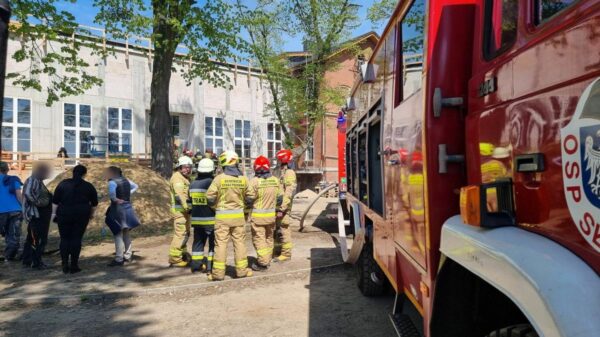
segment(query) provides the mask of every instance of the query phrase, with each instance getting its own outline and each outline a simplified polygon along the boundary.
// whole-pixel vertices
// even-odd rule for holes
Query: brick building
[[[305,156],[300,161],[300,166],[297,171],[299,175],[299,183],[306,188],[313,187],[320,182],[337,182],[338,176],[338,143],[337,118],[340,107],[336,105],[330,105],[323,121],[318,124],[315,130],[312,148],[306,151]],[[336,69],[325,74],[325,79],[329,86],[347,88],[349,93],[359,75],[359,59],[368,59],[371,55],[375,46],[379,40],[379,36],[374,32],[370,32],[343,43],[344,46],[354,46],[350,49],[349,47],[338,49],[329,59],[339,65]],[[310,55],[305,52],[291,52],[286,54],[293,67],[300,67]],[[301,137],[302,131],[299,131]]]

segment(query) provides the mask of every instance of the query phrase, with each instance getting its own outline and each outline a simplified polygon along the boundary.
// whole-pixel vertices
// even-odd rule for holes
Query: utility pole
[[[0,133],[2,129],[3,111],[4,93],[6,69],[7,51],[7,46],[9,31],[9,23],[11,14],[10,5],[8,0],[0,0]],[[0,156],[2,153],[2,148],[1,137],[0,140]]]

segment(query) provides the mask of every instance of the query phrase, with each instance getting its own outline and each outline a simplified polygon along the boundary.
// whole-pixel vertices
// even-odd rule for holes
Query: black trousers
[[[209,254],[206,258],[207,264],[207,269],[211,269],[215,246],[215,237],[214,226],[210,225],[199,225],[197,226],[193,226],[193,231],[192,260],[190,266],[192,270],[200,270],[205,260],[204,251],[206,243],[209,247]]]
[[[42,264],[42,257],[47,243],[52,207],[37,208],[40,216],[38,218],[34,218],[28,223],[27,234],[22,256],[23,264],[27,266],[38,267]]]
[[[60,236],[60,249],[63,266],[68,266],[70,257],[70,268],[78,268],[78,263],[82,245],[82,240],[89,221],[89,214],[80,216],[75,216],[75,214],[70,216],[59,216],[58,221],[58,225]]]

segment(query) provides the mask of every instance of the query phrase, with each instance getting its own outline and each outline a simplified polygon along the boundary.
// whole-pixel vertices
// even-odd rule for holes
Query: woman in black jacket
[[[62,262],[63,273],[76,273],[81,271],[78,264],[82,243],[82,239],[90,219],[93,218],[98,202],[97,192],[93,185],[83,179],[87,172],[86,166],[77,165],[73,170],[73,178],[63,180],[56,188],[53,198],[53,203],[56,208],[56,221],[58,224],[60,236],[60,247]]]

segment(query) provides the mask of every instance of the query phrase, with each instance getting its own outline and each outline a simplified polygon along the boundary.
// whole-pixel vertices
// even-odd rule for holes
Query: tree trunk
[[[157,47],[155,50],[155,57],[153,63],[151,89],[150,128],[152,159],[152,169],[167,179],[172,175],[173,169],[173,144],[172,123],[169,108],[169,94],[170,82],[174,53],[166,48]]]
[[[2,129],[3,114],[4,88],[5,76],[6,70],[7,50],[7,46],[9,31],[9,24],[11,13],[10,6],[7,1],[0,1],[0,133]],[[0,139],[0,156],[2,153],[2,147],[1,136]]]

